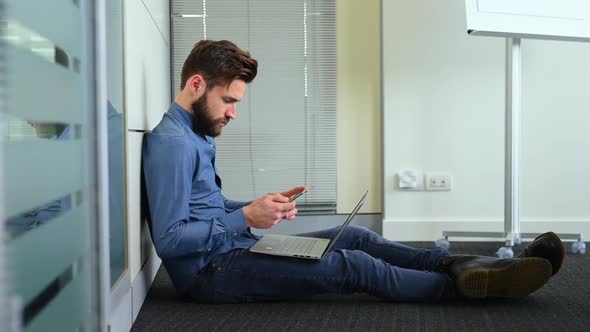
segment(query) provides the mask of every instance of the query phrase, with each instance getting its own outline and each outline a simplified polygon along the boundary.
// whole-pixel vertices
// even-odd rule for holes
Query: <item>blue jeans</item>
[[[332,249],[320,260],[312,260],[257,254],[244,249],[237,249],[216,257],[207,267],[200,272],[190,290],[191,297],[201,303],[237,303],[299,299],[327,293],[347,293],[364,292],[389,301],[435,301],[457,297],[454,282],[447,274],[432,272],[449,253],[442,248],[426,249],[418,249],[387,240],[366,228],[350,225],[341,236]],[[338,228],[299,235],[323,238],[331,238]]]

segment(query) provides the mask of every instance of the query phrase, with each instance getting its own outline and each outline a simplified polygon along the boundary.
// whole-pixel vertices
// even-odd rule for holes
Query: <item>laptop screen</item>
[[[368,193],[368,189],[359,201],[356,206],[346,220],[341,226],[339,230],[336,234],[331,240],[327,248],[324,252],[324,254],[330,250],[333,246],[344,230],[353,219],[364,203],[364,201]]]

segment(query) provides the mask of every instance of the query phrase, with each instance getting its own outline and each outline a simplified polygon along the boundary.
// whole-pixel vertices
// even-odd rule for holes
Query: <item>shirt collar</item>
[[[193,121],[192,114],[190,113],[177,103],[174,101],[171,105],[169,110],[169,114],[174,118],[180,121],[184,124],[188,126],[192,132],[193,125]],[[202,135],[195,133],[196,136],[202,137],[205,141],[209,143],[215,148],[215,142],[214,138],[206,135]]]
[[[171,116],[180,121],[184,124],[188,126],[190,128],[192,128],[192,114],[190,113],[177,103],[173,102],[170,107],[169,112]]]

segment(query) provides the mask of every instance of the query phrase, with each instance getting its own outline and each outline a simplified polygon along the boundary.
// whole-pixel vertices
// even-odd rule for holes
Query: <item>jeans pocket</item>
[[[233,250],[226,253],[218,255],[211,260],[208,266],[210,270],[214,271],[225,270],[230,263],[237,252],[237,250]]]

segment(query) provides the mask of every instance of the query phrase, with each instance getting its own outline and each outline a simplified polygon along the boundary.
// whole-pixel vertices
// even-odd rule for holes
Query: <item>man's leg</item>
[[[365,292],[383,299],[393,301],[433,301],[455,297],[455,284],[447,274],[399,268],[359,250],[334,249],[321,260],[309,260],[274,256],[252,253],[247,250],[237,249],[218,257],[200,273],[191,289],[191,296],[197,301],[211,303],[235,303],[306,298],[323,293],[344,293]]]
[[[563,261],[563,246],[557,237],[541,236],[531,247],[528,254],[521,258],[504,260],[493,257],[477,256],[450,256],[446,250],[440,248],[428,249],[416,249],[387,240],[363,227],[347,227],[335,246],[350,249],[361,250],[374,257],[382,259],[394,265],[405,268],[443,272],[453,277],[457,282],[456,286],[459,293],[464,296],[470,298],[505,297],[520,297],[528,295],[543,286],[548,280],[551,275],[551,262],[554,261],[558,264]],[[325,237],[330,238],[336,229],[304,234],[308,236]]]
[[[381,259],[395,266],[408,269],[434,271],[440,264],[443,258],[450,255],[448,251],[442,248],[422,249],[415,248],[392,241],[386,239],[372,231],[366,228],[357,226],[348,226],[335,244],[334,249],[341,249],[360,250],[365,252],[373,257]],[[331,238],[340,228],[335,228],[302,234],[299,236],[304,236],[322,238]]]

